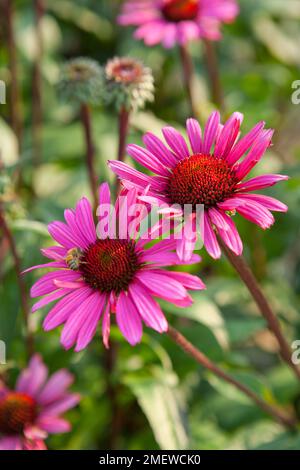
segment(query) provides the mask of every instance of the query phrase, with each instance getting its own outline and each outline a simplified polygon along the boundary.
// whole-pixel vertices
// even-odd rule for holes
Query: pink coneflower
[[[66,370],[61,369],[48,378],[48,371],[40,356],[36,354],[31,358],[28,368],[22,371],[17,381],[15,390],[8,389],[5,385],[0,383],[0,450],[46,450],[44,440],[50,434],[62,433],[70,431],[70,423],[59,416],[64,412],[77,405],[80,398],[78,394],[66,391],[73,381],[73,376]]]
[[[137,26],[134,36],[138,39],[143,39],[146,45],[152,46],[161,42],[165,48],[173,47],[176,43],[183,45],[192,40],[203,38],[214,40],[221,39],[220,29],[221,23],[229,23],[233,21],[239,12],[239,8],[236,0],[127,0],[124,4],[122,12],[117,21],[122,25],[132,25]]]
[[[162,131],[168,147],[158,138],[150,132],[143,137],[146,149],[135,145],[128,145],[128,153],[138,162],[159,176],[147,176],[124,163],[113,161],[109,162],[110,167],[124,182],[128,186],[134,186],[140,190],[148,188],[147,196],[143,197],[144,201],[160,204],[179,205],[176,216],[183,215],[183,206],[188,204],[195,208],[198,205],[204,205],[204,211],[201,226],[201,233],[206,250],[214,258],[220,258],[221,252],[216,233],[217,232],[227,246],[237,255],[242,253],[243,245],[232,218],[236,212],[264,229],[269,228],[274,222],[274,218],[270,211],[287,211],[287,206],[272,197],[251,193],[253,191],[269,187],[289,177],[278,174],[268,174],[255,177],[246,181],[242,181],[260,160],[271,143],[273,131],[264,129],[264,122],[258,123],[249,133],[239,140],[240,127],[243,116],[239,113],[234,113],[222,127],[220,123],[220,116],[218,112],[213,112],[207,121],[203,137],[199,123],[193,119],[187,119],[187,132],[190,144],[190,149],[181,134],[172,127],[164,127]],[[191,234],[196,233],[194,228],[196,212],[192,212],[191,216],[186,221],[182,239],[177,242],[177,253],[181,259],[188,260],[194,248],[196,240]],[[169,212],[167,207],[164,212]]]
[[[153,297],[158,297],[183,307],[191,304],[192,300],[186,289],[203,289],[204,285],[198,277],[186,273],[166,272],[162,267],[181,264],[174,250],[176,246],[175,241],[170,239],[160,241],[147,249],[148,239],[134,239],[129,229],[132,218],[119,197],[116,203],[116,208],[121,219],[118,233],[112,224],[108,231],[99,224],[96,230],[90,203],[86,198],[81,199],[74,210],[66,209],[65,214],[66,223],[55,221],[49,225],[49,233],[59,245],[42,250],[43,254],[54,261],[31,268],[50,267],[56,270],[42,276],[31,289],[31,297],[45,296],[34,305],[32,310],[35,311],[53,301],[60,299],[45,318],[43,326],[47,331],[64,324],[61,337],[61,343],[67,350],[75,344],[75,352],[84,349],[94,337],[99,321],[102,315],[102,332],[104,345],[108,347],[111,313],[115,314],[117,323],[123,335],[132,346],[141,341],[142,333],[142,321],[149,327],[161,333],[167,331],[168,325],[160,306]],[[99,195],[100,207],[110,205],[110,192],[107,183],[101,185]],[[136,189],[127,192],[127,204],[129,208],[137,202]],[[199,262],[199,257],[195,255],[190,262]],[[129,227],[124,235],[124,226]]]

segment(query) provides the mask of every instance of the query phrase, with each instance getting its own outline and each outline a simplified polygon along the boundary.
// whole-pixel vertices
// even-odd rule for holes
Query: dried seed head
[[[104,78],[105,86],[104,99],[107,104],[113,104],[118,112],[122,107],[128,110],[132,109],[136,110],[144,107],[145,103],[154,99],[154,81],[151,69],[145,66],[139,61],[135,59],[124,57],[122,58],[116,57],[108,61],[104,69]]]
[[[76,103],[84,103],[94,105],[101,103],[103,78],[102,70],[99,64],[92,59],[79,57],[81,58],[76,58],[69,61],[64,64],[61,70],[60,77],[57,87],[59,96],[65,101],[72,101]]]

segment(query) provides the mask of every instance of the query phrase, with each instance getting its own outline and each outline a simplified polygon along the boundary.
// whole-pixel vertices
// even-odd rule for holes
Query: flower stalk
[[[10,116],[12,128],[16,136],[20,153],[23,132],[22,125],[21,96],[20,86],[18,78],[17,53],[14,30],[14,2],[11,0],[4,0],[3,7],[3,18],[7,18],[6,19],[7,42],[9,53],[9,66],[11,79],[10,92]]]
[[[194,72],[192,60],[186,45],[181,45],[179,48],[182,67],[183,77],[187,93],[191,111],[192,117],[196,117],[197,113],[194,101],[193,90],[193,76]]]
[[[119,133],[118,152],[117,157],[118,161],[124,161],[124,158],[126,149],[126,145],[127,137],[129,126],[130,111],[124,107],[122,107],[119,112],[118,121],[119,119],[118,125],[119,123]],[[117,177],[117,193],[120,188],[121,181],[120,183],[120,181]]]
[[[97,176],[95,170],[95,164],[94,160],[95,154],[95,150],[92,137],[91,115],[89,105],[82,102],[80,109],[80,116],[84,134],[86,149],[86,163],[93,200],[94,210],[96,211],[98,205],[97,190]]]
[[[35,30],[37,49],[35,60],[33,65],[32,78],[32,129],[34,153],[34,159],[36,163],[41,163],[42,147],[42,137],[41,133],[42,129],[43,114],[42,105],[42,87],[41,64],[43,53],[43,38],[41,26],[41,22],[44,14],[44,0],[34,0],[33,4],[35,17]]]
[[[266,413],[268,414],[280,424],[290,429],[294,429],[296,425],[296,421],[293,416],[288,416],[286,413],[274,406],[270,405],[263,400],[250,389],[240,382],[232,377],[216,365],[204,354],[191,343],[178,331],[173,327],[169,325],[167,333],[172,340],[186,353],[193,358],[202,366],[221,379],[232,385],[249,398]]]
[[[129,118],[130,114],[128,110],[124,107],[122,107],[119,113],[119,134],[118,155],[118,160],[123,162],[125,154],[126,142],[129,125]]]
[[[24,280],[22,276],[21,264],[19,256],[15,242],[14,237],[5,218],[3,206],[0,203],[0,227],[2,230],[4,238],[8,241],[9,246],[13,260],[20,296],[21,305],[22,309],[26,335],[26,345],[27,353],[29,358],[31,357],[34,351],[34,342],[32,333],[30,328],[30,324],[29,317],[30,311],[28,299],[27,294],[27,289]]]
[[[292,353],[289,345],[282,332],[279,320],[278,320],[263,292],[250,268],[245,260],[243,256],[236,256],[224,243],[219,236],[219,242],[227,258],[246,286],[257,305],[262,315],[265,319],[268,325],[269,330],[274,334],[278,342],[280,349],[280,354],[283,359],[293,371],[297,378],[300,379],[300,370],[292,361]]]
[[[211,88],[213,102],[216,104],[221,111],[224,111],[225,107],[224,101],[224,97],[219,70],[217,57],[215,47],[213,43],[205,38],[204,43],[204,47],[206,63],[208,76]]]

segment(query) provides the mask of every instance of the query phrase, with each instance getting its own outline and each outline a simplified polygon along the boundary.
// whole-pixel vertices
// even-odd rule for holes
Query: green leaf
[[[183,309],[178,308],[166,302],[163,303],[163,308],[164,310],[182,318],[188,318],[196,321],[203,326],[205,331],[210,330],[209,335],[214,336],[218,343],[225,349],[228,347],[228,334],[226,330],[224,320],[217,305],[202,292],[195,292],[193,295],[194,302],[190,307]]]
[[[124,377],[124,383],[130,388],[137,399],[139,404],[146,416],[152,429],[155,438],[161,449],[179,450],[186,449],[189,441],[184,416],[184,404],[177,388],[177,384],[178,380],[176,374],[170,370],[167,370],[159,366],[149,368],[151,369],[143,375],[140,370],[137,375],[130,374]]]
[[[265,384],[261,378],[259,378],[252,373],[242,372],[234,372],[227,371],[231,376],[236,379],[262,398],[270,403],[274,403],[275,399],[272,392],[269,387]],[[242,403],[252,403],[251,399],[247,397],[244,393],[239,391],[236,387],[230,384],[224,382],[224,381],[213,375],[211,375],[208,380],[213,387],[222,395],[230,400],[235,401]]]

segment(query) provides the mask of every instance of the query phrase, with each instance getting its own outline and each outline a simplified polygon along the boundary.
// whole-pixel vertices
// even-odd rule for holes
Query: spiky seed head
[[[129,110],[137,110],[143,108],[146,102],[151,102],[154,98],[154,80],[151,69],[145,66],[138,60],[128,57],[115,57],[107,62],[104,68],[104,93],[103,97],[106,104],[113,105],[118,112],[122,108]]]
[[[57,89],[59,97],[63,100],[81,104],[83,103],[92,105],[96,105],[101,102],[102,92],[103,75],[101,67],[96,61],[89,58],[79,57],[68,61],[62,66],[59,80],[57,84]]]

